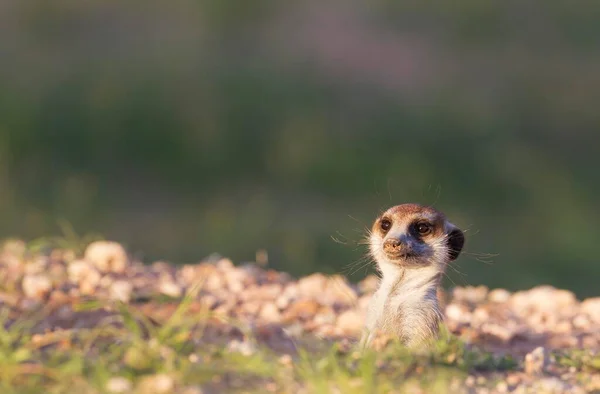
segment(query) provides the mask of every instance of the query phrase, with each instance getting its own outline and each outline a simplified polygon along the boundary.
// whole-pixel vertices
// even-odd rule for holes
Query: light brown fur
[[[370,252],[376,263],[381,277],[379,286],[372,298],[368,309],[364,333],[361,339],[362,346],[369,346],[379,332],[391,335],[410,347],[416,347],[431,339],[436,338],[443,318],[437,294],[442,276],[448,263],[457,258],[464,244],[464,236],[461,230],[447,220],[444,214],[433,208],[415,204],[402,204],[390,208],[374,221],[369,238]]]

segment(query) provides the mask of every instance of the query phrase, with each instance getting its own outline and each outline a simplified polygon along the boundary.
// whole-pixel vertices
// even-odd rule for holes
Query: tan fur
[[[464,238],[459,229],[447,220],[444,214],[432,208],[414,204],[404,204],[390,208],[375,220],[370,233],[369,242],[370,252],[376,263],[381,278],[379,286],[372,298],[368,309],[365,327],[361,341],[361,346],[369,346],[379,332],[399,339],[405,346],[416,347],[436,338],[443,318],[438,297],[438,291],[441,279],[450,260],[448,239],[451,233]],[[430,233],[422,235],[415,232],[416,224],[423,221],[430,224]],[[381,223],[385,220],[392,223],[391,227],[388,231],[381,229]],[[389,245],[390,240],[403,240],[398,244]],[[457,253],[463,247],[461,243]],[[385,240],[389,243],[384,247]]]

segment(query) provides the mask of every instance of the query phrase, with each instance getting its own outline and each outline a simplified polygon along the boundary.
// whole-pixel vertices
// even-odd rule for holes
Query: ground
[[[149,265],[131,258],[119,243],[103,241],[87,242],[83,245],[65,245],[58,242],[25,243],[16,239],[5,242],[0,252],[0,384],[1,393],[157,393],[440,393],[502,393],[571,393],[600,392],[600,308],[600,297],[579,301],[571,292],[543,286],[515,293],[482,287],[457,287],[439,295],[444,303],[447,334],[430,348],[411,352],[393,341],[380,340],[376,348],[360,351],[356,345],[364,320],[365,308],[378,281],[372,276],[355,285],[343,277],[318,274],[296,279],[258,264],[237,265],[225,258],[215,258],[192,265],[177,266],[158,261]]]

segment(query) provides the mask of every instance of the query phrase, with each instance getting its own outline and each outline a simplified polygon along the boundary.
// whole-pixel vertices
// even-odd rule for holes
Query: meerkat
[[[402,204],[390,208],[378,217],[374,222],[368,237],[369,251],[376,264],[380,278],[379,285],[372,298],[368,307],[364,329],[360,342],[363,348],[369,346],[378,331],[400,340],[404,345],[413,348],[437,337],[443,317],[438,301],[437,292],[447,264],[459,257],[465,242],[464,232],[447,220],[443,213],[433,208],[416,204]]]

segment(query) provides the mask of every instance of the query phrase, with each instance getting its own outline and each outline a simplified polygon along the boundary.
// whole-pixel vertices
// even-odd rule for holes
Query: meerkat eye
[[[388,219],[382,219],[380,222],[380,228],[385,232],[389,231],[389,230],[392,226],[392,222]]]
[[[416,229],[420,236],[431,234],[432,228],[430,224],[425,222],[421,222],[416,224]]]

